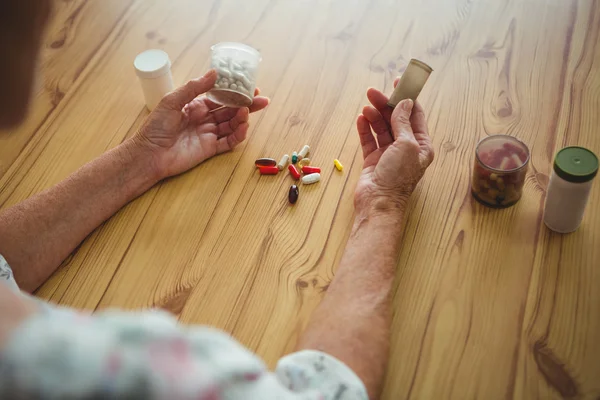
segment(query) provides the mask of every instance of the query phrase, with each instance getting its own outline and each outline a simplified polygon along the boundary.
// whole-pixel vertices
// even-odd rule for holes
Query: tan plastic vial
[[[161,50],[153,49],[140,53],[135,59],[134,66],[141,85],[148,110],[152,111],[165,95],[174,89],[173,81],[171,71],[171,62],[167,53]]]
[[[391,96],[387,104],[391,107],[395,107],[402,100],[409,98],[415,101],[422,90],[430,75],[434,71],[431,67],[423,62],[416,59],[411,59],[406,69],[402,75],[399,82]]]
[[[549,229],[559,233],[569,233],[575,231],[581,224],[593,181],[598,171],[599,164],[598,159],[594,153],[582,147],[566,147],[559,151],[556,155],[546,197],[543,218],[544,222]]]

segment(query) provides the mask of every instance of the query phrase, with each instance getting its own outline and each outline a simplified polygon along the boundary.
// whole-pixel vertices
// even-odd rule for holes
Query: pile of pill
[[[294,180],[301,180],[302,184],[307,185],[313,184],[319,182],[321,178],[321,168],[310,165],[310,159],[306,157],[310,154],[310,147],[306,144],[299,152],[293,151],[291,158],[288,154],[284,154],[278,162],[272,158],[261,158],[256,160],[255,164],[261,175],[276,175],[279,171],[283,171],[286,167]],[[288,198],[290,204],[295,204],[299,197],[299,191],[298,186],[294,184],[290,188]],[[334,165],[337,170],[342,171],[344,166],[335,158]]]
[[[239,63],[234,61],[230,58],[218,58],[213,60],[213,68],[217,70],[218,77],[214,87],[211,91],[212,96],[224,97],[223,104],[228,105],[232,102],[240,106],[248,106],[252,104],[255,86],[254,72],[247,62],[243,62]]]

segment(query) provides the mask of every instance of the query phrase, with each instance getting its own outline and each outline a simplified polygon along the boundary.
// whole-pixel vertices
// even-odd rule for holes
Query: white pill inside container
[[[241,107],[247,107],[252,104],[256,85],[256,76],[261,57],[260,53],[255,49],[245,44],[232,42],[224,42],[212,46],[211,67],[217,71],[218,75],[217,84],[207,93],[207,97],[214,102],[225,106],[238,108]]]
[[[302,177],[302,183],[307,185],[312,184],[313,184],[320,181],[321,176],[320,173],[311,173],[313,174],[306,175]]]
[[[174,89],[171,71],[171,62],[167,53],[161,50],[153,49],[141,53],[134,59],[134,66],[142,88],[147,108],[152,111],[164,96]]]

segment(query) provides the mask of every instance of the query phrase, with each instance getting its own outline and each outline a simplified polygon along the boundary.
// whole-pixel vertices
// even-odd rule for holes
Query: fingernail
[[[404,101],[403,99],[401,106],[403,110],[411,112],[410,111],[412,110],[414,103],[412,99],[405,99]]]

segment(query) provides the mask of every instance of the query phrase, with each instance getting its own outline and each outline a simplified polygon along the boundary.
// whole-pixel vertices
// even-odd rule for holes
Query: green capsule
[[[292,155],[292,164],[296,164],[298,160],[298,156],[297,152],[294,151]]]

